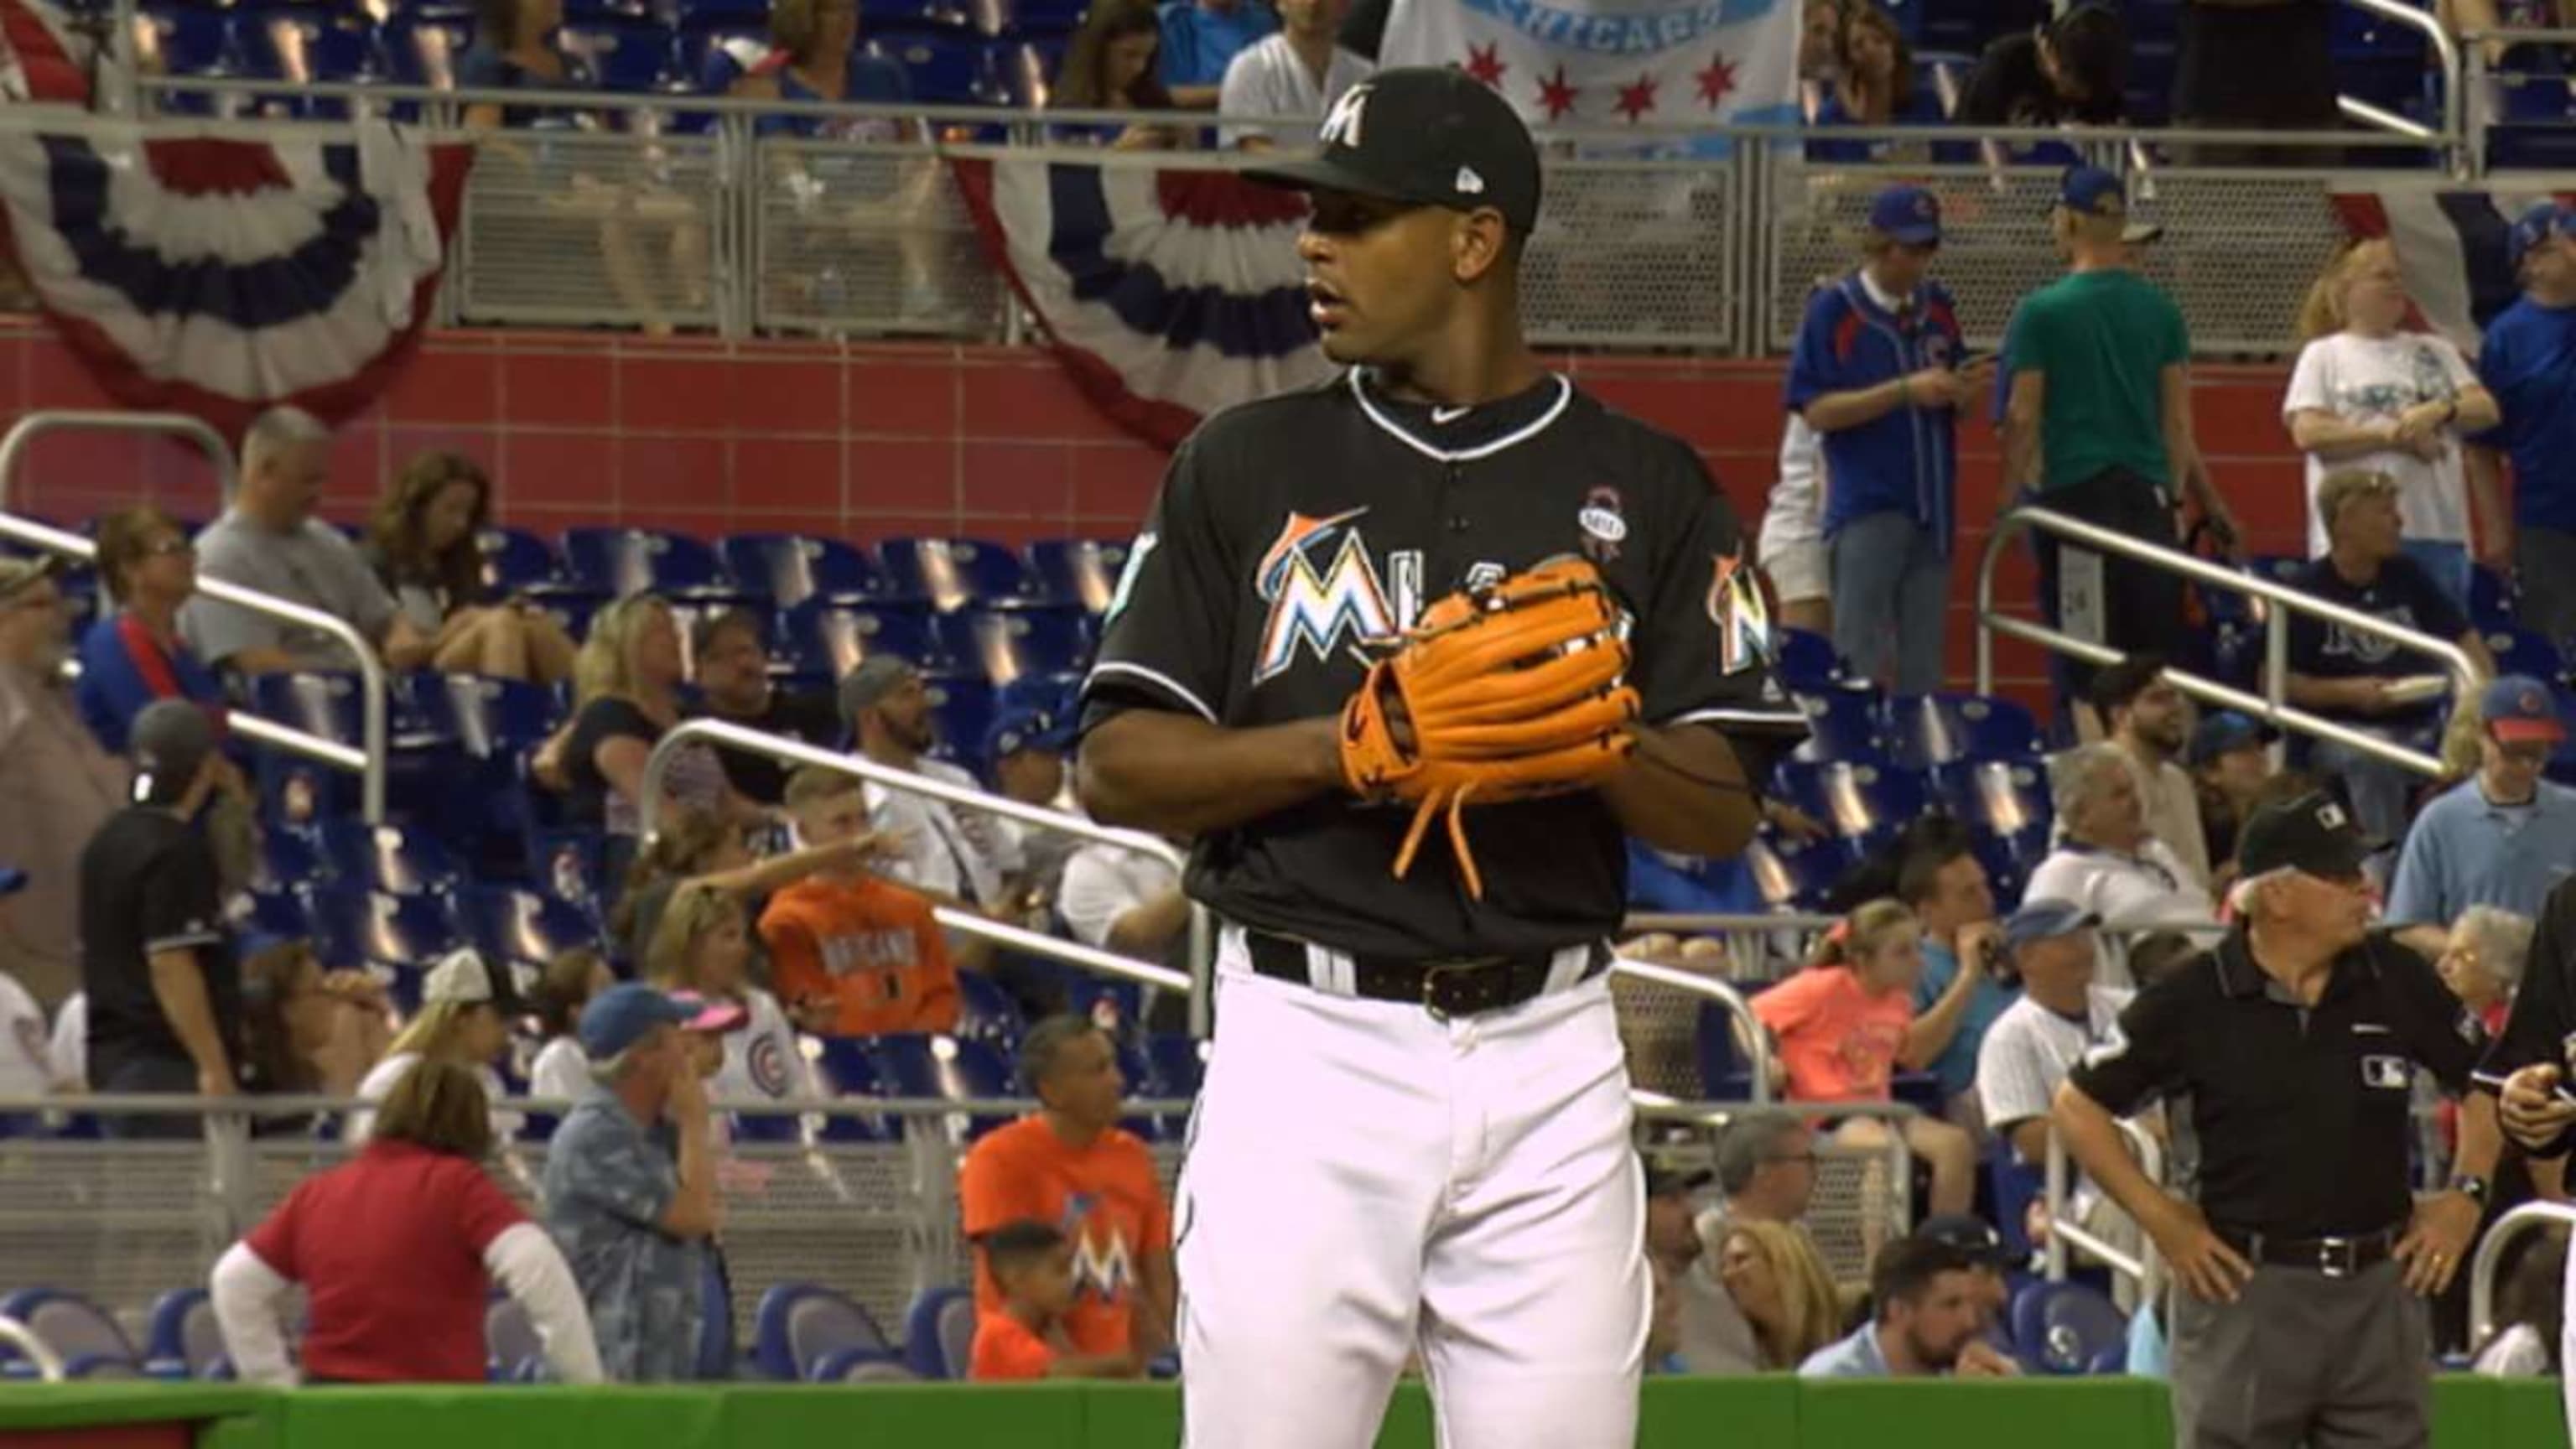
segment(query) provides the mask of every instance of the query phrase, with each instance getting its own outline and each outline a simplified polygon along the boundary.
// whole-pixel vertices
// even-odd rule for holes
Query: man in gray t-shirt
[[[393,600],[354,547],[338,530],[314,517],[327,473],[330,434],[319,421],[296,409],[282,408],[260,415],[244,438],[240,486],[229,510],[195,539],[200,574],[331,614],[351,624],[379,650],[388,666],[411,669],[427,661],[431,643],[399,615]],[[183,608],[180,623],[185,640],[207,663],[234,673],[353,668],[356,662],[326,634],[199,595]]]

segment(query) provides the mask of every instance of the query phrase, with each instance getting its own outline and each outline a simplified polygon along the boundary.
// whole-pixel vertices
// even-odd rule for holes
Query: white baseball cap
[[[446,1002],[469,1005],[497,1001],[504,993],[483,958],[470,946],[452,951],[440,959],[427,974],[422,993],[423,1004]]]

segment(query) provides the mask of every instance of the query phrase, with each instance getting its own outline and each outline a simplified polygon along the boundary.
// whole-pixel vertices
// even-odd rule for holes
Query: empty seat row
[[[889,538],[869,549],[814,535],[755,533],[727,536],[714,544],[674,531],[625,528],[576,528],[563,533],[560,552],[534,533],[498,527],[482,534],[486,582],[502,592],[535,592],[572,585],[615,597],[646,590],[679,597],[698,591],[762,596],[788,608],[818,597],[835,601],[918,602],[947,613],[975,604],[1052,604],[1105,613],[1127,556],[1124,541],[1059,539],[1032,543],[1024,554],[990,541],[962,538]]]

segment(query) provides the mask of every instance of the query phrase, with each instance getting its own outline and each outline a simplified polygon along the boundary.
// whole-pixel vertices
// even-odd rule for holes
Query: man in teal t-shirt
[[[2194,436],[2188,391],[2189,336],[2172,299],[2129,269],[2126,194],[2115,174],[2082,165],[2066,171],[2051,222],[2053,238],[2070,263],[2070,274],[2021,300],[2006,340],[2006,366],[2014,378],[2005,417],[2005,488],[2027,490],[2029,501],[2148,542],[2178,544],[2174,512],[2177,491],[2192,500],[2231,549],[2237,535],[2232,515],[2210,482]],[[2037,534],[2042,609],[2054,627],[2131,655],[2150,652],[2184,660],[2193,656],[2180,576],[2139,562],[2061,546],[2052,536]],[[2092,670],[2060,658],[2061,681],[2070,697],[2083,693]]]

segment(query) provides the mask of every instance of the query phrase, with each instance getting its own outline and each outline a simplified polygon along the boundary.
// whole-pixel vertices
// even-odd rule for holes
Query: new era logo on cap
[[[1483,179],[1472,167],[1460,166],[1455,179],[1455,189],[1463,195],[1481,195],[1486,188]]]
[[[2347,825],[2347,816],[2340,805],[2330,800],[2319,805],[2315,812],[2315,819],[2320,826],[2332,830],[2339,830]]]

